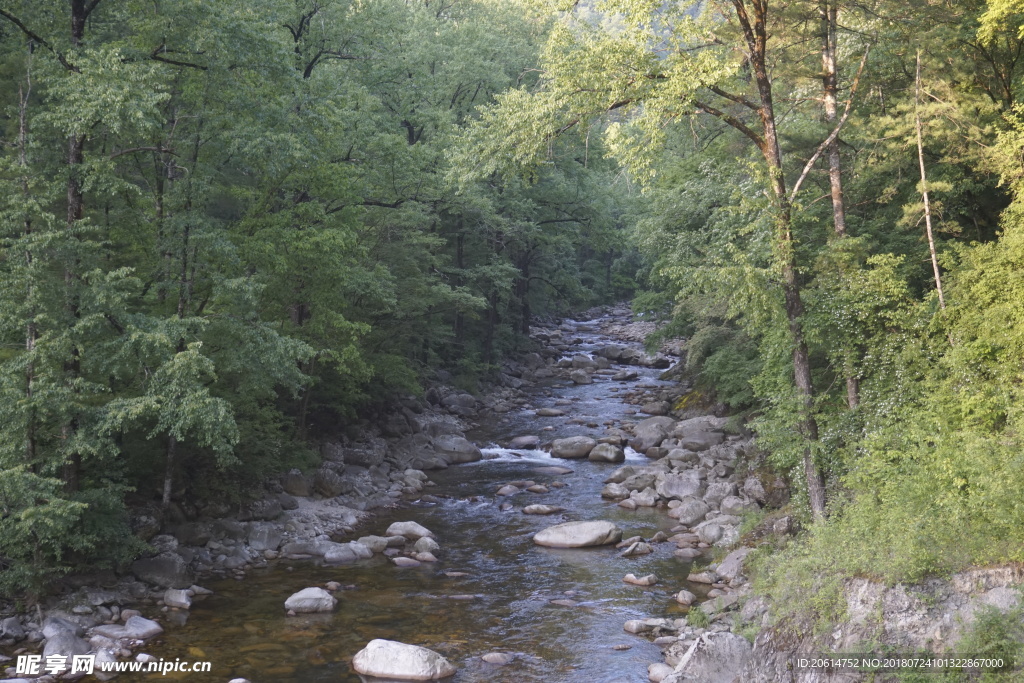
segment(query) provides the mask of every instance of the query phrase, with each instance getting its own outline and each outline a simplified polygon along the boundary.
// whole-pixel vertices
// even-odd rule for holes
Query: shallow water
[[[672,557],[673,544],[658,544],[652,556],[625,559],[612,547],[571,550],[546,549],[532,544],[532,535],[543,528],[569,520],[608,519],[620,525],[625,536],[649,536],[674,524],[662,510],[627,511],[599,498],[602,480],[617,466],[555,459],[536,451],[514,452],[496,448],[487,453],[497,458],[428,473],[437,486],[424,491],[443,498],[440,504],[403,503],[399,509],[380,510],[358,535],[382,534],[392,521],[414,519],[433,531],[440,545],[439,562],[410,569],[397,568],[380,556],[354,565],[329,567],[285,560],[248,574],[246,579],[205,582],[216,594],[195,602],[185,624],[166,623],[166,633],[143,650],[163,659],[208,660],[214,664],[211,674],[168,674],[165,679],[222,683],[238,676],[257,682],[359,682],[348,662],[370,639],[383,638],[426,646],[447,656],[460,670],[450,682],[646,682],[648,664],[660,660],[660,650],[646,639],[622,631],[626,619],[683,615],[671,596],[682,587],[701,592],[684,581],[690,566]],[[606,422],[641,418],[609,392],[610,386],[627,387],[622,382],[598,381],[591,385],[538,387],[534,408],[552,405],[559,399],[575,399],[566,418],[536,418],[530,410],[489,421],[468,436],[482,443],[499,442],[520,434],[541,433],[544,440],[556,436],[600,433]],[[332,614],[286,616],[283,603],[294,591],[336,580],[348,588],[338,592],[339,606]],[[515,480],[568,484],[542,495],[523,492],[508,498],[493,495],[499,486]],[[533,502],[563,506],[567,512],[546,516],[523,515],[520,508]],[[500,668],[480,661],[480,656],[492,650],[517,654],[513,663]],[[646,589],[621,582],[626,573],[658,575],[658,585]],[[538,473],[537,467],[563,465],[575,470],[569,475]],[[570,423],[569,418],[582,418],[601,429]],[[657,371],[642,371],[640,382],[651,382]],[[150,675],[122,676],[119,680],[152,680]],[[587,347],[603,342],[595,335],[587,334]],[[555,599],[573,599],[574,606],[553,605]],[[506,501],[515,507],[510,511],[499,510]],[[443,572],[464,572],[466,576],[450,577]],[[631,645],[629,650],[612,649],[619,644]]]

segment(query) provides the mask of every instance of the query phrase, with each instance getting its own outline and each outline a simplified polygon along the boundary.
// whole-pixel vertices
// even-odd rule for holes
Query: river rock
[[[556,439],[552,444],[551,455],[556,458],[571,459],[585,458],[597,446],[597,442],[592,438],[584,436],[575,436],[562,439]]]
[[[384,552],[388,546],[388,540],[386,537],[372,535],[358,538],[359,543],[368,548],[374,553],[376,554]]]
[[[540,437],[533,435],[515,437],[509,444],[509,449],[518,450],[526,450],[537,449],[540,444]]]
[[[741,515],[749,511],[755,511],[760,508],[756,503],[747,501],[737,496],[728,496],[722,500],[720,509],[723,514],[730,515]]]
[[[705,519],[706,515],[711,510],[710,506],[701,499],[693,496],[688,496],[681,499],[680,504],[669,511],[668,516],[678,520],[682,525],[691,526]]]
[[[423,681],[444,679],[455,674],[457,669],[449,661],[439,654],[426,648],[382,639],[374,639],[355,655],[352,661],[352,665],[356,672],[363,675],[403,681]]]
[[[631,491],[622,484],[620,483],[609,483],[601,490],[601,497],[612,500],[620,500],[629,498]]]
[[[629,498],[634,501],[638,507],[653,507],[657,504],[658,498],[657,494],[653,488],[648,487],[642,491],[632,491]]]
[[[654,401],[643,404],[640,410],[645,413],[656,416],[664,416],[668,414],[671,409],[671,404],[666,401]]]
[[[700,432],[684,437],[679,440],[679,445],[681,448],[697,452],[705,451],[724,442],[726,436],[721,432],[716,431],[714,432]]]
[[[674,673],[674,669],[667,664],[658,661],[657,663],[653,663],[648,666],[648,678],[651,683],[662,683],[664,679]]]
[[[181,556],[173,552],[166,552],[154,557],[137,560],[132,565],[132,573],[141,580],[165,588],[188,588],[194,581],[194,576]]]
[[[767,494],[761,480],[756,476],[751,476],[746,479],[742,488],[742,493],[750,499],[762,504],[766,502],[767,498]]]
[[[180,589],[167,589],[164,594],[163,598],[164,604],[169,607],[189,610],[191,606],[191,599],[186,590]]]
[[[515,486],[511,485],[505,485],[497,490],[496,495],[501,496],[511,496],[520,493],[520,489]]]
[[[734,496],[736,492],[736,484],[731,482],[717,482],[709,485],[703,497],[704,501],[713,508],[719,508],[723,500],[730,496]]]
[[[305,477],[299,469],[292,469],[282,477],[281,482],[283,490],[290,495],[300,497],[307,497],[311,495],[311,489],[309,480]]]
[[[253,522],[250,526],[247,541],[251,549],[260,552],[268,550],[277,550],[282,541],[283,536],[282,529],[278,526],[274,524],[266,522]]]
[[[566,509],[558,506],[541,504],[536,504],[532,505],[529,505],[523,508],[522,513],[530,515],[549,515],[564,511]]]
[[[625,457],[623,449],[617,446],[606,443],[600,443],[593,448],[588,455],[588,459],[593,462],[620,463],[624,461]]]
[[[684,561],[691,561],[702,554],[701,550],[694,548],[679,548],[673,552],[673,556]]]
[[[590,374],[584,370],[574,370],[570,372],[569,379],[578,385],[584,385],[593,383],[593,380]]]
[[[721,525],[714,523],[708,523],[698,527],[696,531],[698,536],[702,542],[712,545],[721,538],[724,532],[723,528]]]
[[[492,652],[484,655],[480,658],[485,662],[495,665],[506,665],[510,663],[514,660],[514,656],[508,653]]]
[[[403,522],[395,522],[390,525],[386,532],[386,536],[391,537],[401,536],[411,541],[416,541],[424,537],[434,537],[434,533],[414,521],[405,521]]]
[[[391,558],[392,563],[396,566],[402,568],[413,568],[421,566],[421,563],[417,560],[409,557],[399,556]]]
[[[747,556],[753,549],[745,547],[736,550],[728,554],[719,565],[716,571],[723,579],[730,581],[734,579],[742,573],[745,560]]]
[[[637,371],[632,369],[623,369],[613,375],[612,378],[615,381],[632,381],[637,379],[639,375]]]
[[[749,642],[741,636],[727,631],[706,633],[697,638],[675,668],[675,672],[663,679],[661,683],[681,683],[695,681],[703,683],[733,683],[737,678],[750,657],[752,648]]]
[[[697,600],[697,596],[688,590],[682,589],[675,596],[676,603],[686,606],[690,606]]]
[[[432,553],[438,552],[440,550],[440,546],[432,537],[422,537],[415,542],[413,546],[414,552],[421,553],[427,552]]]
[[[704,485],[695,469],[676,474],[661,474],[657,476],[655,489],[662,498],[682,500],[689,497],[701,495],[704,489]]]
[[[532,537],[535,543],[542,546],[558,548],[572,548],[604,545],[617,543],[622,537],[622,530],[610,522],[599,520],[583,521],[568,522],[544,529]]]
[[[291,595],[284,603],[285,609],[298,613],[315,613],[332,611],[337,603],[337,599],[327,591],[318,587],[309,587]]]
[[[658,581],[657,575],[649,574],[642,577],[636,577],[634,574],[630,573],[623,577],[623,582],[631,584],[646,587],[655,585]]]
[[[653,553],[653,547],[649,544],[645,542],[635,542],[628,547],[621,555],[621,557],[637,557]]]
[[[432,440],[434,451],[451,464],[458,464],[478,461],[482,459],[482,452],[477,446],[463,437],[455,435],[441,435]]]
[[[48,657],[53,656],[61,656],[68,658],[77,655],[83,655],[88,653],[91,649],[89,643],[83,639],[70,632],[65,631],[56,634],[46,640],[42,653],[44,660]]]
[[[604,483],[621,483],[637,473],[637,469],[631,465],[623,466],[617,469],[610,475],[604,479]]]
[[[667,437],[675,423],[672,418],[663,416],[647,418],[639,423],[634,430],[634,437],[630,443],[631,447],[641,453],[645,453],[649,448],[657,446]]]
[[[542,408],[535,411],[535,415],[539,417],[560,417],[565,415],[565,412],[561,410],[553,408]]]

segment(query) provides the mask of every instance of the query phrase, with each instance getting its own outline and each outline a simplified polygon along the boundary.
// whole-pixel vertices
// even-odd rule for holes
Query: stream
[[[636,384],[657,385],[659,370],[638,368],[639,379],[622,383],[596,373],[593,385],[575,385],[554,378],[529,387],[530,410],[487,416],[467,437],[484,447],[485,460],[428,473],[437,486],[424,489],[441,503],[402,502],[394,509],[379,510],[355,535],[382,534],[393,521],[413,520],[433,531],[440,546],[437,562],[399,569],[381,556],[350,565],[328,566],[282,560],[248,574],[245,579],[201,582],[215,593],[194,603],[190,612],[168,612],[161,617],[167,631],[143,650],[163,659],[208,660],[214,665],[211,674],[166,674],[165,679],[223,683],[238,676],[259,683],[360,682],[350,666],[351,657],[372,639],[383,638],[425,646],[445,655],[459,670],[451,683],[487,681],[611,683],[647,681],[647,664],[661,660],[660,649],[646,638],[624,632],[623,623],[630,619],[684,615],[671,596],[683,587],[702,595],[708,588],[684,582],[691,565],[673,557],[674,544],[656,544],[654,554],[626,559],[612,546],[574,550],[545,549],[531,542],[534,532],[565,521],[603,519],[619,524],[625,538],[637,535],[647,538],[674,525],[664,509],[642,508],[631,512],[600,498],[603,480],[619,465],[556,459],[541,451],[512,451],[498,447],[517,435],[540,434],[543,441],[574,435],[600,436],[606,427],[646,418],[616,396]],[[287,616],[282,604],[292,592],[333,581],[343,584],[333,613]],[[567,337],[583,339],[572,351],[584,353],[614,341],[599,335],[587,322]],[[521,492],[508,498],[494,495],[499,486],[519,480],[548,485],[550,493]],[[560,506],[566,511],[548,516],[522,514],[523,507],[534,502]],[[487,665],[479,656],[494,651],[515,654],[513,662],[504,666]],[[656,574],[660,583],[648,588],[623,583],[622,576]],[[565,417],[537,418],[534,409],[554,406],[566,411]],[[153,674],[124,675],[119,680],[152,680]],[[626,464],[647,459],[628,448]],[[566,466],[572,473],[552,474],[543,467]]]

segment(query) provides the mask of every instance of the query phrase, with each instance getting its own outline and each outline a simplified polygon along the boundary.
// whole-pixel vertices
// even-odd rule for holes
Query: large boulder
[[[689,436],[696,433],[722,430],[728,419],[708,415],[682,420],[677,423],[672,431],[674,437],[681,438]]]
[[[463,437],[454,435],[443,435],[433,439],[433,447],[435,451],[451,464],[467,463],[482,460],[482,453],[478,447]]]
[[[296,469],[292,469],[282,477],[281,483],[284,491],[291,495],[299,497],[308,497],[311,493],[310,483],[300,470]]]
[[[584,436],[575,436],[553,441],[551,452],[552,457],[567,459],[572,459],[585,458],[597,446],[597,442],[592,438]]]
[[[581,369],[570,371],[569,377],[572,382],[578,385],[592,384],[593,380],[590,374],[586,371]]]
[[[716,570],[720,577],[729,581],[733,580],[743,572],[744,563],[747,556],[753,549],[748,547],[743,547],[728,554],[721,562]]]
[[[601,520],[595,521],[584,521],[568,522],[550,527],[539,532],[533,537],[535,543],[542,546],[558,548],[573,548],[605,545],[619,542],[622,537],[622,531],[613,523]]]
[[[352,665],[356,672],[363,675],[402,681],[424,681],[437,680],[449,677],[456,673],[456,668],[449,661],[439,654],[426,648],[382,639],[374,639],[353,657]]]
[[[337,602],[336,598],[324,589],[317,587],[309,587],[291,595],[285,602],[285,608],[296,613],[307,613],[328,612],[333,610]]]
[[[509,444],[509,449],[516,450],[521,449],[525,450],[536,449],[540,444],[540,437],[535,435],[524,435],[513,438]]]
[[[640,453],[645,453],[650,448],[658,446],[669,435],[675,423],[672,418],[665,416],[659,416],[646,419],[640,422],[634,429],[634,436],[629,445]]]
[[[699,432],[680,438],[679,442],[679,446],[684,449],[698,452],[705,451],[724,442],[725,436],[722,432],[716,431],[709,431],[705,432]]]
[[[269,550],[277,550],[281,543],[283,538],[283,532],[281,528],[274,524],[263,522],[254,522],[250,526],[247,540],[249,545],[253,550],[262,552]]]
[[[692,526],[697,523],[704,520],[711,508],[702,500],[696,497],[687,497],[682,499],[681,504],[669,511],[668,516],[678,520],[680,524],[687,526]]]
[[[713,508],[719,508],[723,500],[736,494],[737,490],[736,484],[731,482],[717,482],[709,485],[703,497],[705,502]]]
[[[151,558],[146,558],[135,561],[132,565],[132,573],[142,581],[164,588],[189,588],[194,582],[195,578],[182,557],[175,552],[166,552]]]
[[[409,540],[414,542],[424,537],[435,537],[434,533],[416,522],[410,521],[394,522],[388,528],[385,535],[388,537],[401,536]]]
[[[89,643],[83,639],[70,632],[63,631],[47,639],[42,653],[44,660],[49,657],[54,656],[62,656],[66,659],[78,655],[86,655],[91,649]]]
[[[739,635],[726,631],[724,632],[706,633],[697,638],[678,663],[673,674],[663,679],[662,683],[679,683],[690,682],[711,683],[732,683],[737,680],[741,671],[750,657],[752,648],[749,642]]]
[[[595,446],[588,455],[588,459],[595,462],[614,463],[620,463],[624,461],[625,457],[623,449],[612,444],[602,443]]]
[[[662,474],[657,476],[656,491],[662,498],[682,500],[688,497],[702,495],[704,485],[696,470],[688,470],[677,474]]]
[[[450,394],[442,399],[440,404],[450,412],[465,417],[472,417],[476,415],[477,411],[477,401],[472,395],[464,393],[462,394]]]

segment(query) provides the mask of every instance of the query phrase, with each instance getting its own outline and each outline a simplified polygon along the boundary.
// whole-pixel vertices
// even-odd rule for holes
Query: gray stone
[[[163,598],[164,604],[170,607],[189,610],[191,606],[191,599],[186,590],[182,589],[167,589],[164,594]]]
[[[311,489],[310,484],[306,477],[297,469],[292,469],[282,477],[282,487],[288,494],[299,497],[308,497],[311,493]]]
[[[728,496],[721,501],[720,510],[724,515],[741,515],[749,511],[755,511],[760,508],[756,503],[747,501],[737,496]]]
[[[388,539],[384,536],[364,536],[357,539],[359,543],[367,547],[374,553],[382,553],[388,546]]]
[[[625,457],[623,449],[617,446],[606,443],[600,443],[593,448],[587,456],[589,460],[594,462],[615,463],[620,463],[624,461]]]
[[[514,450],[530,450],[537,449],[540,444],[540,436],[532,435],[514,437],[507,447]]]
[[[168,552],[155,557],[137,560],[132,565],[132,573],[141,580],[165,588],[186,588],[194,582],[194,577],[183,558],[176,553]]]
[[[433,439],[433,449],[450,464],[458,464],[478,461],[482,459],[482,453],[478,447],[463,437],[452,435],[443,435]]]
[[[277,550],[280,546],[283,536],[282,530],[275,524],[264,522],[255,522],[250,525],[248,537],[248,544],[253,550],[261,552],[268,550]]]
[[[387,537],[401,536],[412,541],[416,541],[423,537],[434,537],[434,533],[417,523],[412,521],[407,521],[403,522],[395,522],[390,525],[385,533]]]
[[[662,474],[657,476],[656,491],[662,498],[670,499],[683,500],[690,497],[700,496],[704,489],[704,485],[695,469],[676,474]]]
[[[314,490],[327,498],[331,498],[346,494],[352,490],[352,486],[350,482],[346,481],[340,474],[333,470],[326,467],[319,468],[314,477]]]
[[[622,530],[610,522],[598,520],[594,521],[586,521],[568,522],[544,529],[533,537],[535,543],[542,546],[558,548],[571,548],[606,545],[619,542],[622,537]]]
[[[713,544],[721,538],[724,532],[722,526],[714,523],[708,523],[697,528],[697,532],[698,536],[703,543]]]
[[[571,459],[585,458],[597,446],[597,442],[592,438],[584,436],[575,436],[567,438],[555,440],[552,444],[551,455],[556,458]]]
[[[254,501],[246,506],[244,513],[244,517],[248,519],[270,521],[279,517],[283,511],[280,501],[275,498]]]
[[[684,589],[679,591],[675,596],[676,603],[686,606],[691,606],[697,599],[696,595],[691,592]]]
[[[553,408],[542,408],[535,411],[535,415],[539,417],[560,417],[565,415],[565,412],[561,410]]]
[[[352,666],[357,673],[368,676],[404,681],[420,681],[437,680],[449,677],[456,673],[456,667],[441,655],[427,648],[381,639],[374,639],[353,657]]]
[[[432,537],[425,536],[418,539],[413,546],[413,550],[418,553],[434,553],[440,551],[440,546]]]
[[[138,615],[133,615],[127,619],[124,625],[125,632],[125,636],[132,639],[145,640],[156,636],[162,633],[164,629],[156,622]]]
[[[25,638],[27,634],[18,617],[12,616],[0,620],[0,638],[7,638],[19,641]]]
[[[59,655],[66,657],[87,654],[91,649],[88,642],[72,633],[64,631],[47,638],[42,654],[44,659],[50,656]]]
[[[309,587],[291,595],[285,602],[285,609],[298,613],[315,613],[332,611],[337,603],[337,599],[327,591],[318,587]]]
[[[657,504],[658,498],[657,494],[653,488],[648,487],[642,491],[635,491],[631,492],[630,497],[639,507],[653,507]]]
[[[735,495],[737,489],[735,484],[731,482],[717,482],[709,485],[703,497],[704,501],[713,508],[719,508],[722,502],[726,497]]]
[[[590,374],[589,374],[584,370],[574,370],[570,372],[569,377],[572,382],[578,385],[583,385],[592,384],[593,380]]]
[[[610,500],[620,500],[629,498],[631,491],[622,484],[620,483],[609,483],[601,490],[601,497]]]
[[[669,511],[668,516],[677,519],[680,523],[687,526],[691,526],[705,519],[707,514],[711,509],[702,499],[690,496],[682,498],[680,505]]]
[[[757,476],[749,476],[745,481],[742,490],[747,497],[762,504],[766,503],[767,497],[766,492],[760,480]]]
[[[535,504],[533,505],[529,505],[523,508],[522,513],[530,515],[545,515],[554,514],[565,510],[566,509],[558,506],[539,504]]]
[[[721,432],[699,432],[680,438],[679,445],[681,448],[697,452],[705,451],[724,442],[726,436]]]
[[[734,579],[742,573],[745,560],[747,556],[753,549],[745,547],[736,550],[728,554],[719,565],[716,571],[723,579],[730,581]]]
[[[669,417],[660,416],[646,419],[639,423],[634,430],[634,437],[630,443],[631,447],[642,454],[652,447],[659,446],[671,431],[675,421]]]

